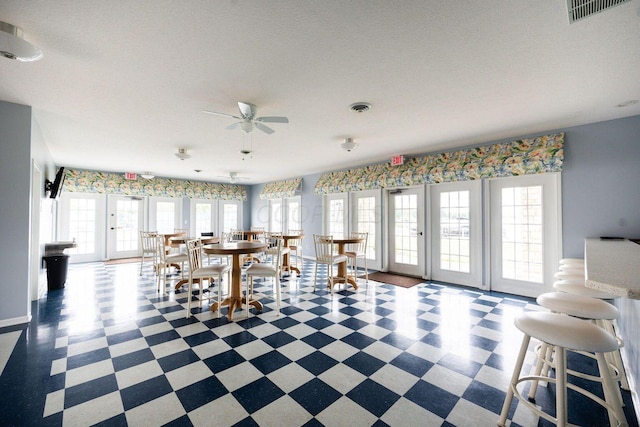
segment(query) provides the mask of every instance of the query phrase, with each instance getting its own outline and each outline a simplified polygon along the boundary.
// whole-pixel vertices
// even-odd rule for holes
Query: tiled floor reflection
[[[71,265],[66,289],[51,293],[34,307],[34,321],[17,337],[15,328],[0,331],[0,361],[8,359],[0,380],[0,425],[21,426],[61,425],[220,426],[386,426],[495,426],[522,335],[513,327],[513,317],[521,311],[539,309],[530,299],[428,283],[405,289],[370,281],[367,287],[362,280],[359,291],[341,291],[332,296],[324,290],[313,291],[313,262],[306,262],[302,278],[284,278],[282,315],[276,316],[268,299],[264,311],[245,320],[239,310],[233,323],[210,312],[206,300],[189,321],[185,317],[186,296],[185,291],[158,296],[152,271],[146,267],[143,277],[138,275],[138,263],[105,266],[101,263]],[[606,413],[595,405],[571,396],[571,423],[586,426],[608,425]],[[548,425],[514,402],[509,417],[514,426]],[[555,394],[553,387],[541,387],[537,404],[552,408]],[[623,393],[629,425],[638,426],[628,392]],[[571,363],[587,366],[592,362],[575,356]],[[261,282],[260,292],[271,294],[270,282]],[[16,343],[10,358],[6,349]]]

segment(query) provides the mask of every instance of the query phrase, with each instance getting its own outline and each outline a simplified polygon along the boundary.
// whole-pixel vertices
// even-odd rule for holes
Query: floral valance
[[[145,179],[138,176],[136,180],[126,180],[123,173],[114,173],[67,169],[65,173],[65,179],[62,191],[75,192],[98,193],[129,195],[173,197],[185,197],[203,199],[243,200],[247,199],[246,187],[238,185],[212,183],[197,181],[163,178]]]
[[[275,199],[287,197],[291,197],[295,196],[300,187],[302,181],[302,177],[288,180],[275,182],[266,184],[260,194],[260,199],[264,200],[271,199]]]
[[[314,190],[315,194],[325,194],[381,188],[388,188],[417,185],[513,176],[561,171],[564,157],[563,151],[564,133],[554,134],[486,146],[465,149],[409,159],[402,166],[392,166],[388,163],[322,174],[318,180]]]

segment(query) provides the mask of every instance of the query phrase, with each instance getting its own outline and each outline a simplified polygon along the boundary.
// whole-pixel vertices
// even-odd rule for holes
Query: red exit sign
[[[128,180],[136,180],[137,178],[137,173],[126,172],[125,175],[125,179]]]
[[[404,161],[404,156],[402,155],[396,155],[391,158],[391,165],[394,166],[398,166],[403,165]]]

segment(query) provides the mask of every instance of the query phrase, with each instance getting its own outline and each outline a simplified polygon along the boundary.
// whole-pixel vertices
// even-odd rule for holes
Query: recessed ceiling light
[[[617,105],[617,107],[625,107],[636,104],[640,101],[637,100],[630,100],[623,102]]]
[[[373,107],[370,103],[362,102],[357,102],[355,103],[350,105],[350,110],[357,113],[362,113],[368,111]]]

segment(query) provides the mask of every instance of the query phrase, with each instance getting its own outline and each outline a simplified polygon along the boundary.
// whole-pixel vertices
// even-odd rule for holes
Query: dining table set
[[[265,232],[261,230],[237,230],[230,234],[244,236],[245,240],[235,241],[237,240],[227,241],[214,236],[189,237],[181,233],[169,233],[164,235],[168,246],[172,246],[186,244],[188,240],[200,239],[202,243],[202,252],[207,255],[231,258],[231,283],[229,295],[221,301],[212,302],[210,309],[213,313],[221,307],[228,307],[228,319],[233,320],[235,311],[244,307],[247,301],[242,291],[242,285],[243,267],[246,262],[261,262],[259,255],[268,249],[268,244],[266,240],[261,238]],[[296,266],[290,264],[290,251],[283,251],[281,268],[283,272],[295,272],[299,275],[301,270]],[[283,239],[283,247],[289,247],[289,243],[303,238],[305,234],[277,233],[277,237]],[[249,304],[261,312],[263,308],[262,302],[250,299]],[[184,278],[177,282],[174,288],[178,290],[190,280]]]

